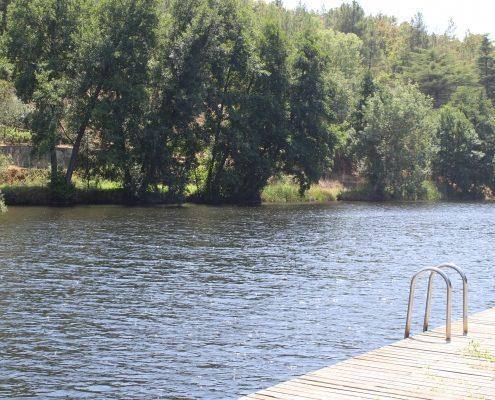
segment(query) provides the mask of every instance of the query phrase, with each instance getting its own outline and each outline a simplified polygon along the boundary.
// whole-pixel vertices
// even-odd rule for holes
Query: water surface
[[[11,207],[6,215],[0,217],[0,398],[107,398],[224,399],[242,395],[402,338],[410,276],[419,268],[443,261],[454,261],[464,268],[470,280],[470,313],[495,306],[494,262],[495,258],[495,204],[484,203],[402,204],[346,204],[319,206],[266,206],[255,208],[185,206],[181,208],[80,207],[65,209]],[[431,325],[443,324],[442,290],[435,295]],[[424,293],[419,289],[414,331],[419,331]],[[460,284],[453,275],[455,293],[454,316],[460,316]]]

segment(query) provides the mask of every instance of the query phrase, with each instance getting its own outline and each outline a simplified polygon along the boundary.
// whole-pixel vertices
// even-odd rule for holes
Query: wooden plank
[[[473,315],[469,319],[469,335],[458,334],[462,331],[462,322],[455,322],[452,326],[454,333],[451,342],[445,342],[443,326],[394,343],[279,384],[242,398],[254,400],[292,400],[301,399],[312,400],[329,399],[344,400],[357,399],[432,400],[440,399],[457,400],[465,399],[480,400],[495,399],[495,307]]]

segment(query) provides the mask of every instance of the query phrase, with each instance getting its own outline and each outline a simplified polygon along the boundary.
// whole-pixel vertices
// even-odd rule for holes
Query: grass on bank
[[[286,179],[269,183],[262,192],[261,197],[263,203],[299,203],[303,202],[318,203],[323,203],[336,201],[344,189],[342,185],[335,183],[329,184],[327,181],[317,185],[314,185],[300,197],[298,185]]]
[[[44,169],[29,169],[13,167],[9,167],[0,174],[0,192],[2,192],[6,204],[13,205],[47,205],[51,203],[51,192],[49,187],[50,175],[48,170]],[[74,203],[79,204],[119,204],[123,202],[123,188],[117,183],[109,180],[89,181],[84,180],[75,174],[74,179]]]

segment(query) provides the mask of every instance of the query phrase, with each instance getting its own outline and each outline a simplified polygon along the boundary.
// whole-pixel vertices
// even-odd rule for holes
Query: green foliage
[[[438,147],[439,149],[436,155],[434,165],[435,172],[444,182],[447,186],[449,192],[464,197],[474,196],[477,197],[481,195],[483,187],[486,181],[482,166],[484,154],[481,150],[481,142],[472,124],[460,110],[449,106],[446,106],[441,109],[437,133]]]
[[[329,169],[337,140],[335,132],[331,130],[330,123],[335,119],[328,103],[329,92],[324,79],[327,63],[327,58],[322,52],[319,37],[313,33],[306,31],[299,39],[293,64],[293,73],[292,84],[290,89],[289,144],[285,169],[286,173],[294,175],[300,186],[301,195],[312,183],[316,183],[325,171]]]
[[[495,192],[495,67],[493,46],[487,36],[469,34],[462,42],[448,32],[443,35],[430,35],[420,12],[408,23],[398,24],[393,16],[367,15],[357,1],[347,2],[325,13],[308,12],[304,7],[285,9],[280,2],[270,3],[241,0],[5,0],[0,3],[0,114],[0,142],[34,144],[36,152],[51,155],[51,187],[41,196],[62,205],[98,193],[98,188],[81,192],[81,182],[111,181],[117,184],[111,197],[133,201],[184,201],[193,187],[195,200],[213,203],[255,203],[273,198],[292,198],[295,183],[298,187],[296,198],[326,199],[329,195],[316,183],[334,172],[362,174],[369,181],[359,191],[342,194],[361,198],[434,199],[440,195],[432,181],[443,185],[450,196],[476,196],[488,187]],[[55,149],[60,142],[74,146],[67,171],[60,170]],[[295,180],[268,185],[271,178],[284,173]],[[439,108],[437,128],[431,106]]]
[[[207,95],[208,65],[208,57],[212,57],[213,42],[211,32],[216,31],[218,26],[217,17],[206,1],[199,0],[181,1],[172,1],[169,11],[160,17],[157,41],[157,47],[151,75],[152,94],[150,116],[151,123],[147,126],[146,133],[148,139],[143,144],[146,181],[151,185],[165,184],[169,189],[171,196],[179,200],[183,199],[188,181],[191,176],[196,186],[201,186],[206,178],[206,167],[204,162],[201,163],[201,174],[199,174],[198,159],[204,160],[200,155],[204,147],[206,138],[202,129],[203,109]]]
[[[74,200],[75,192],[75,186],[71,183],[67,183],[63,174],[57,174],[56,179],[52,179],[49,186],[50,192],[50,204],[60,206],[64,206],[68,205],[73,204]]]
[[[437,201],[442,199],[442,195],[436,184],[434,182],[427,180],[426,180],[422,182],[420,192],[421,196],[421,200],[422,199],[426,201]]]
[[[82,0],[13,0],[8,9],[6,37],[6,53],[13,66],[12,76],[18,94],[22,100],[34,105],[31,122],[33,134],[33,141],[37,144],[39,153],[51,153],[52,179],[55,185],[58,167],[55,148],[61,137],[60,127],[66,111],[65,107],[69,81],[73,65],[71,58],[74,52],[74,37],[78,26]]]
[[[452,97],[451,104],[463,112],[472,125],[480,142],[479,151],[484,154],[480,166],[480,174],[485,177],[483,180],[493,191],[495,187],[494,176],[495,140],[495,110],[491,102],[487,97],[485,91],[481,88],[469,88],[463,87],[456,91]]]
[[[362,145],[365,162],[365,173],[368,178],[372,188],[373,195],[377,198],[409,199],[413,200],[424,198],[423,182],[429,178],[432,150],[432,142],[434,127],[430,100],[413,85],[397,83],[395,86],[383,88],[370,99],[366,109],[365,116],[367,125],[362,136]]]
[[[417,83],[421,91],[434,99],[434,106],[439,107],[449,101],[451,96],[455,91],[459,87],[473,84],[474,78],[472,71],[462,65],[456,60],[452,54],[440,51],[433,48],[418,51],[412,54],[410,64],[406,69],[406,76],[412,79],[413,82]]]
[[[490,41],[487,35],[484,35],[479,49],[479,55],[477,61],[478,70],[479,74],[479,82],[484,88],[488,97],[494,102],[495,100],[495,63],[494,46]]]
[[[115,0],[105,0],[96,2],[91,14],[91,19],[81,30],[77,43],[80,52],[79,56],[84,67],[77,76],[79,98],[84,99],[75,106],[75,114],[72,121],[78,133],[76,140],[81,140],[87,125],[99,132],[100,147],[106,160],[114,170],[114,175],[119,176],[130,202],[138,198],[148,190],[142,163],[145,152],[143,148],[147,140],[145,129],[145,116],[149,106],[146,88],[151,51],[155,46],[155,32],[157,25],[157,8],[154,0],[125,1]]]
[[[22,103],[17,97],[13,85],[9,82],[4,80],[0,80],[0,129],[5,128],[11,128],[23,126],[23,122],[29,112],[29,107]]]
[[[365,74],[361,84],[360,97],[354,113],[353,119],[354,129],[358,132],[362,132],[365,127],[365,117],[364,113],[368,100],[375,92],[377,88],[374,82],[373,77],[370,71],[367,71]]]
[[[408,40],[410,49],[414,51],[414,50],[423,49],[427,48],[429,43],[429,39],[427,30],[422,13],[420,12],[415,14],[410,23],[409,30],[409,35]]]
[[[353,0],[352,3],[344,3],[339,7],[329,11],[326,16],[326,24],[330,27],[338,31],[345,33],[353,33],[360,37],[363,34],[364,26],[365,13],[363,9],[357,1]]]
[[[268,203],[292,203],[311,202],[322,203],[335,201],[340,194],[342,189],[337,187],[328,188],[315,185],[312,186],[301,196],[298,185],[292,180],[287,177],[269,183],[263,190],[261,196],[263,202]]]
[[[19,129],[14,127],[10,127],[0,126],[0,143],[9,144],[22,144],[31,143],[32,139],[32,134],[30,131]]]
[[[228,0],[224,2],[219,10],[218,29],[225,37],[217,36],[211,47],[212,65],[207,69],[211,84],[210,93],[207,99],[203,129],[207,142],[208,153],[205,182],[202,191],[202,197],[209,202],[221,202],[256,203],[260,202],[260,194],[269,177],[278,171],[282,153],[287,145],[287,113],[289,90],[288,54],[286,39],[279,22],[269,14],[259,21],[259,30],[255,31],[249,11],[241,2]]]

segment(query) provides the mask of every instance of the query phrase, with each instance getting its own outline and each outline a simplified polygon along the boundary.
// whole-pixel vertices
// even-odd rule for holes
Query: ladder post
[[[440,269],[436,267],[428,267],[421,270],[414,275],[411,280],[410,291],[408,305],[404,338],[408,338],[410,335],[410,330],[411,324],[414,299],[414,294],[416,282],[419,276],[427,272],[439,274],[444,280],[446,284],[447,299],[446,300],[446,340],[449,341],[451,340],[451,325],[452,303],[452,285],[450,280],[446,274]]]
[[[435,266],[435,268],[442,269],[448,268],[453,269],[459,274],[462,280],[463,284],[463,334],[467,336],[468,330],[468,283],[467,278],[465,274],[462,269],[453,263],[445,263]],[[433,282],[436,272],[432,271],[429,278],[427,295],[426,302],[425,312],[423,326],[423,331],[427,331],[429,324],[429,318],[431,305],[431,301],[433,286]]]

